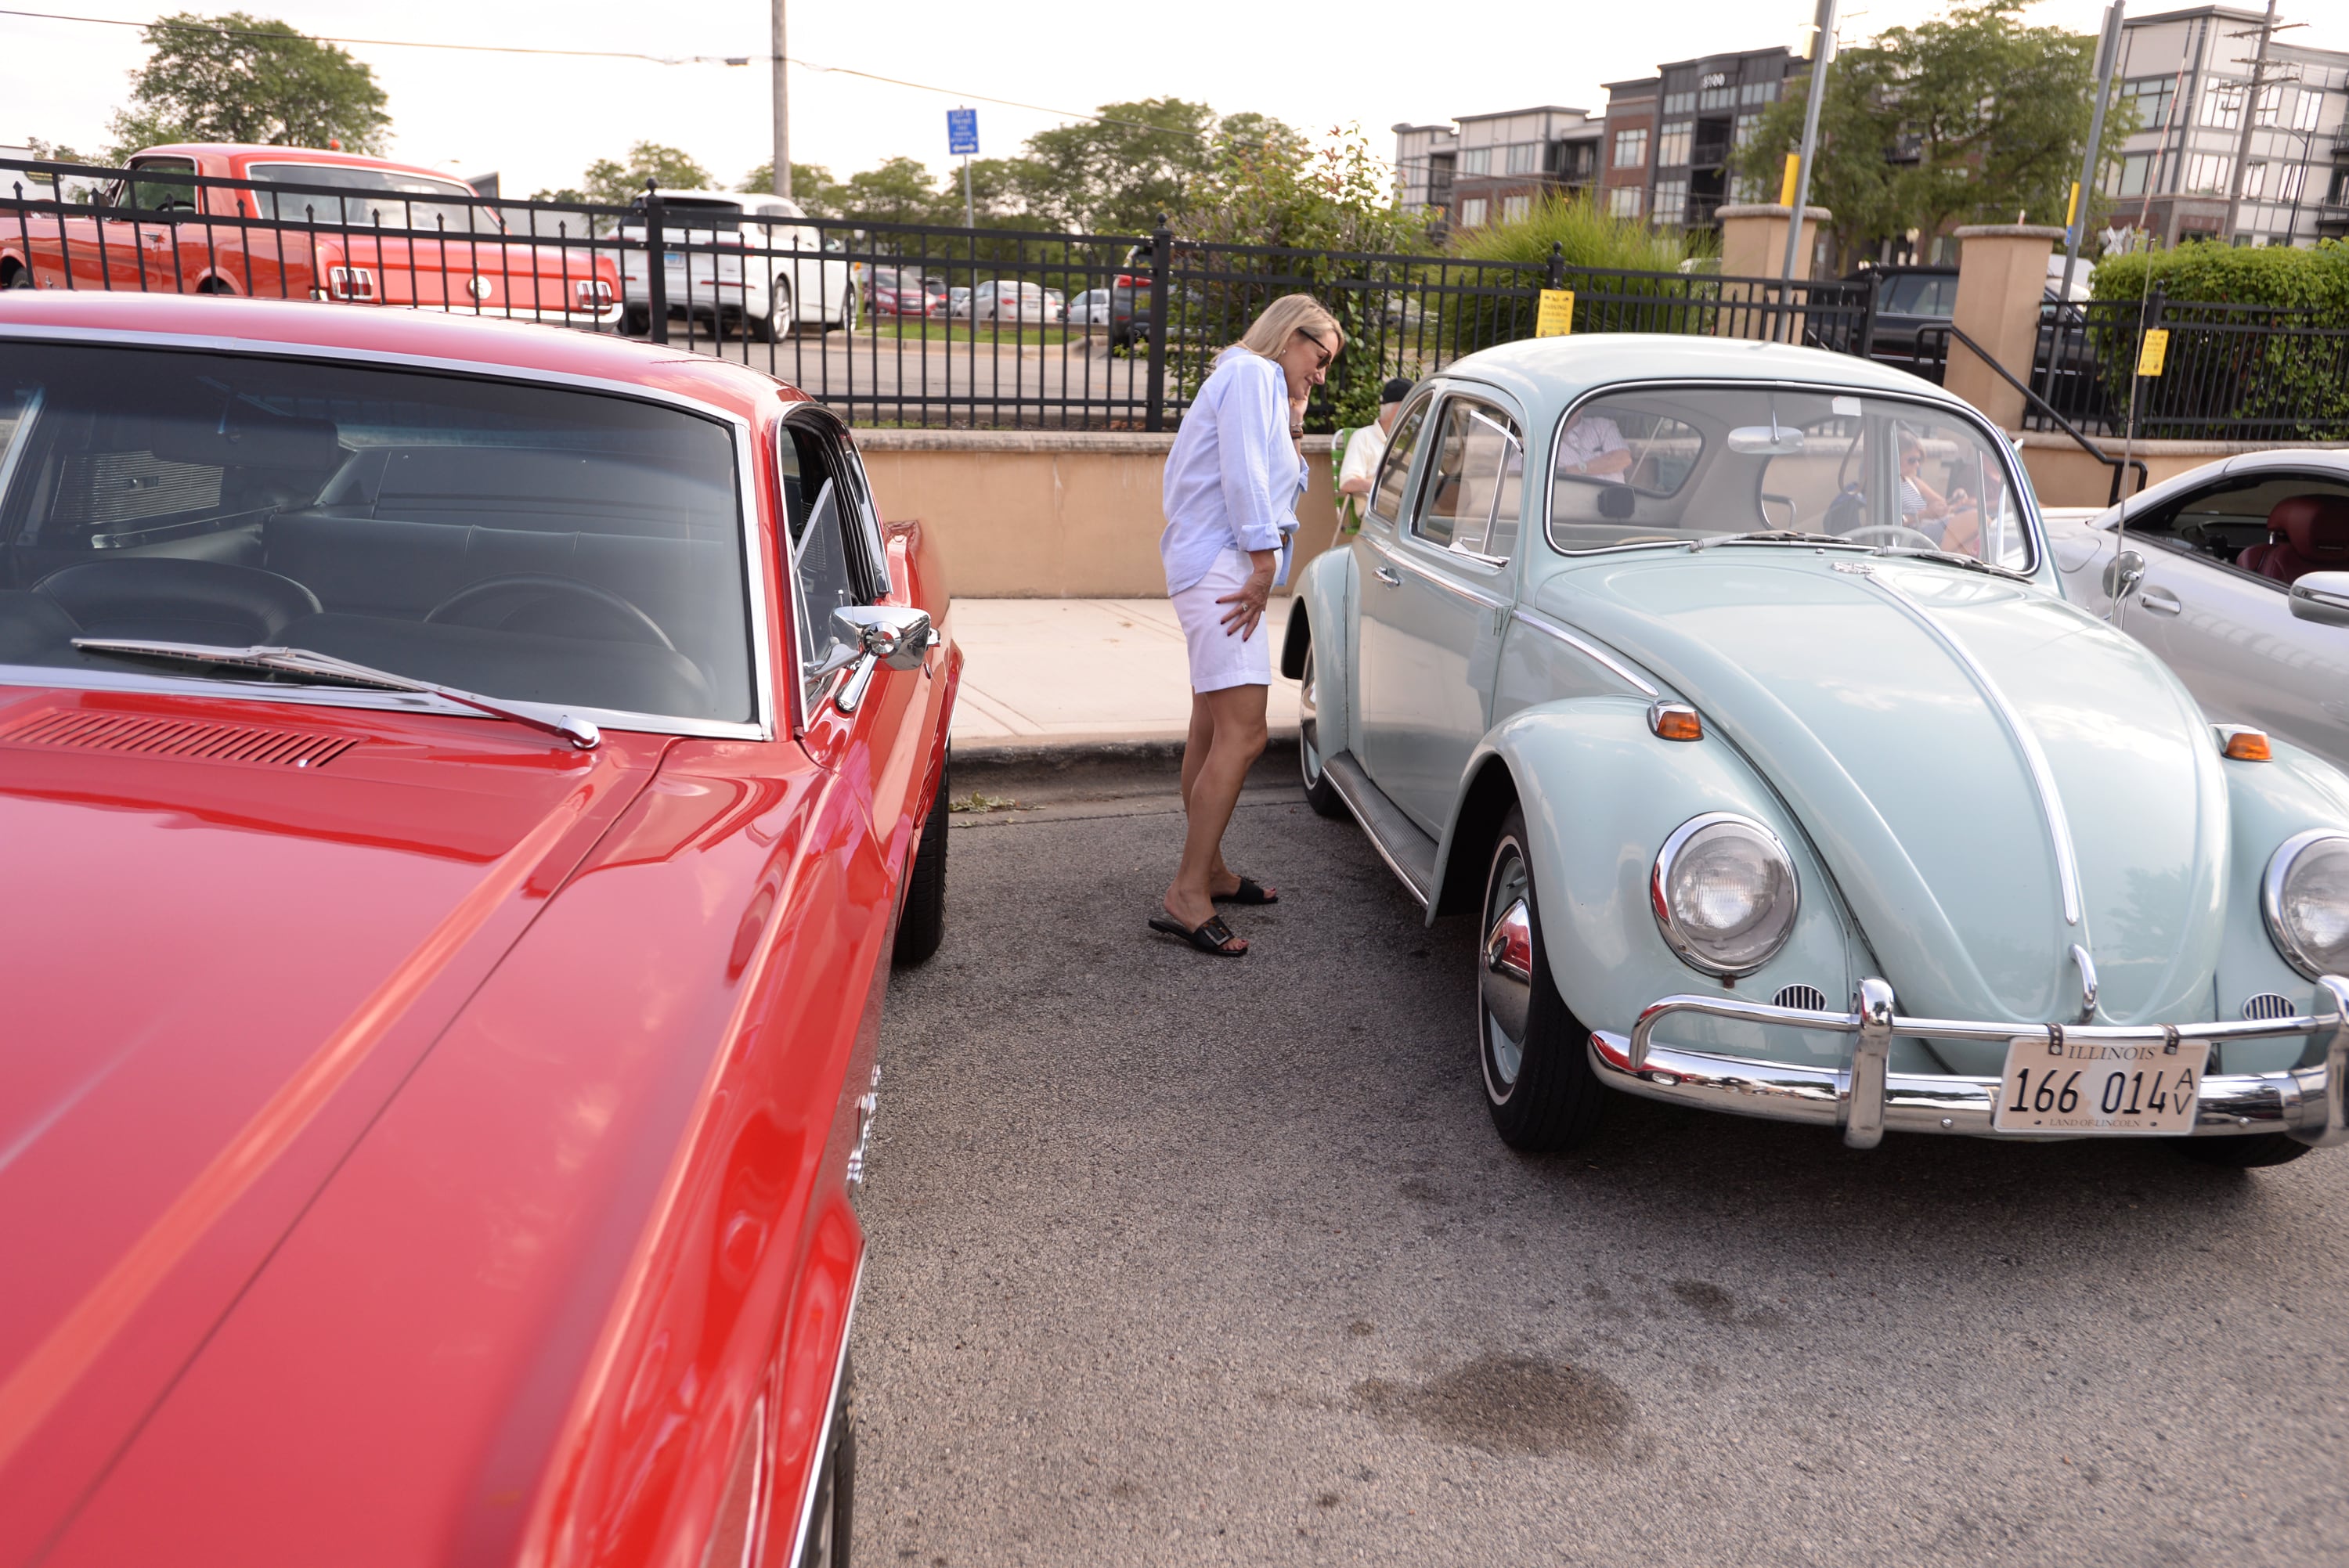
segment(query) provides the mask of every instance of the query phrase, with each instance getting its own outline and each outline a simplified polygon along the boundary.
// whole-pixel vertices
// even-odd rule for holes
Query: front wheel
[[[856,1444],[855,1407],[853,1367],[843,1375],[830,1441],[824,1454],[798,1568],[848,1568],[851,1561]]]
[[[763,319],[753,324],[751,331],[758,341],[773,344],[795,330],[794,307],[790,284],[779,278],[771,290],[768,312]]]
[[[1324,773],[1322,748],[1319,730],[1318,696],[1315,657],[1309,635],[1299,691],[1299,742],[1301,780],[1308,803],[1317,814],[1329,819],[1344,819],[1349,813],[1342,798]]]
[[[1504,1142],[1523,1152],[1548,1152],[1575,1148],[1596,1135],[1604,1108],[1604,1090],[1588,1064],[1588,1030],[1568,1011],[1552,979],[1526,845],[1527,838],[1523,810],[1513,804],[1503,823],[1492,852],[1479,931],[1477,1017],[1478,1052],[1490,1114]]]
[[[947,844],[948,789],[947,773],[942,770],[939,785],[922,830],[909,875],[907,890],[896,934],[893,957],[898,965],[918,965],[933,955],[943,939]]]

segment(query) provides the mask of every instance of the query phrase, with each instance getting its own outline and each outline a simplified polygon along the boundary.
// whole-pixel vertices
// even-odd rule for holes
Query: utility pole
[[[772,125],[772,174],[770,186],[773,194],[788,200],[792,196],[789,139],[789,115],[786,48],[786,0],[771,0]]]
[[[2107,10],[2098,54],[2095,95],[2089,132],[2067,228],[2065,258],[2059,299],[2069,303],[2081,243],[2100,168],[2100,143],[2118,57],[2126,0],[2113,0]]]
[[[1826,74],[1834,48],[1835,0],[1818,0],[1811,51],[1811,70],[1794,195],[1782,267],[1781,284],[1790,285],[1795,273],[1805,212],[1807,207],[1818,129],[1826,86]]]
[[[2241,107],[2240,137],[2230,183],[2228,205],[2223,232],[2226,243],[2234,243],[2260,99],[2265,86],[2269,41],[2276,27],[2277,0],[2268,0],[2264,19],[2258,30],[2259,42],[2253,58],[2251,80],[2245,90]]]

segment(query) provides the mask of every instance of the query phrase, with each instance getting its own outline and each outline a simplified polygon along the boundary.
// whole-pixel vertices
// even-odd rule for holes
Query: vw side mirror
[[[2105,569],[2101,583],[2108,599],[2116,604],[2137,588],[2143,579],[2147,566],[2144,557],[2134,550],[2122,550]]]
[[[2349,572],[2319,572],[2303,574],[2289,589],[2289,607],[2296,618],[2325,624],[2349,626]]]

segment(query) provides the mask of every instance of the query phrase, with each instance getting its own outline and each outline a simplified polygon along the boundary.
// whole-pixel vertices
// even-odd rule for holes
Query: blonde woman
[[[1194,699],[1181,778],[1187,826],[1183,856],[1151,927],[1184,938],[1201,953],[1237,957],[1248,951],[1216,912],[1216,902],[1269,905],[1278,892],[1226,868],[1219,845],[1247,770],[1265,748],[1272,653],[1261,623],[1272,587],[1286,583],[1297,500],[1308,482],[1302,441],[1305,401],[1346,341],[1334,317],[1309,295],[1293,294],[1273,301],[1238,342],[1225,351],[1185,414],[1166,465],[1163,502],[1169,522],[1160,541],[1170,599],[1185,633]]]

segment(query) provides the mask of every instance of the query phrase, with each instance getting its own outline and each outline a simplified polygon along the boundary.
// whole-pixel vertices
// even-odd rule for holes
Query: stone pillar
[[[1792,209],[1783,204],[1729,204],[1716,210],[1722,233],[1722,273],[1728,277],[1776,278],[1783,264],[1786,229]],[[1807,278],[1817,227],[1831,221],[1831,212],[1821,206],[1806,207],[1795,279]]]
[[[1722,234],[1722,273],[1724,279],[1776,279],[1784,263],[1786,234],[1793,210],[1785,204],[1728,204],[1716,210]],[[1730,280],[1722,285],[1723,310],[1714,323],[1713,335],[1739,338],[1801,342],[1801,320],[1787,323],[1783,314],[1770,310],[1739,310],[1736,304],[1751,299],[1760,304],[1776,301],[1776,291]],[[1810,205],[1804,210],[1795,282],[1806,280],[1818,228],[1832,219],[1828,209]]]
[[[2066,232],[2059,227],[2007,224],[1962,226],[1953,232],[1961,246],[1953,324],[2016,379],[2029,385],[2049,256]],[[2024,396],[1989,367],[1952,335],[1944,376],[1944,387],[1973,404],[2006,431],[2021,429]]]

